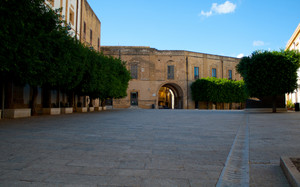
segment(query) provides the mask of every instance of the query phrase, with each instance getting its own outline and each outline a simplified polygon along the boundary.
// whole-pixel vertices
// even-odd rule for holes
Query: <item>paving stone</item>
[[[246,114],[242,111],[169,110],[109,110],[111,111],[55,116],[42,116],[10,120],[4,119],[0,121],[0,169],[0,186],[103,186],[107,187],[134,186],[215,186],[223,169],[241,123],[245,121],[245,115],[249,116],[249,168],[250,186],[289,186],[279,166],[279,156],[300,155],[300,150],[296,142],[300,142],[300,113],[256,114]],[[244,149],[243,145],[237,145],[236,149]]]

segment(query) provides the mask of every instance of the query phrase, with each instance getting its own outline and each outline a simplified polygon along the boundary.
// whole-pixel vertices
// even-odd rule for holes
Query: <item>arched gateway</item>
[[[157,101],[158,101],[157,105],[159,109],[183,109],[183,92],[180,86],[174,83],[169,83],[162,85],[159,89],[158,93],[158,97]]]

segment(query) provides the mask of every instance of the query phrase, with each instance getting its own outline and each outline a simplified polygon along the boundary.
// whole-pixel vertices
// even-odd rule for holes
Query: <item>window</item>
[[[84,21],[83,30],[83,37],[85,41],[86,38],[86,23]]]
[[[217,77],[216,70],[216,68],[213,68],[212,71],[212,77]]]
[[[90,43],[92,46],[92,29],[90,29]]]
[[[73,10],[69,9],[69,13],[70,11],[69,16],[69,21],[73,26],[74,24],[74,14]]]
[[[199,109],[199,105],[198,101],[195,101],[195,109]]]
[[[131,78],[133,79],[137,79],[138,77],[138,66],[136,65],[131,65],[131,69],[130,70],[131,74]]]
[[[199,79],[199,67],[194,67],[194,77],[195,81],[197,79]]]
[[[228,70],[228,79],[232,80],[232,70]]]
[[[175,66],[172,65],[168,66],[168,79],[174,79],[174,67]]]

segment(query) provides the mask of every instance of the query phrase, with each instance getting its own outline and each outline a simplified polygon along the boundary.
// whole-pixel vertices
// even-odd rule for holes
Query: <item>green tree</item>
[[[237,66],[237,70],[242,76],[245,82],[246,88],[250,96],[259,98],[266,96],[271,96],[273,105],[273,112],[276,112],[276,96],[291,92],[293,92],[297,87],[297,69],[299,68],[300,56],[298,52],[292,51],[255,51],[251,55],[247,57],[243,57],[240,62]]]
[[[82,80],[77,89],[80,95],[87,95],[94,99],[99,98],[103,106],[104,101],[108,98],[124,98],[127,94],[128,83],[130,79],[130,72],[126,69],[125,62],[123,62],[119,59],[105,56],[102,54],[92,50],[88,50],[86,54],[85,68]]]
[[[33,97],[31,101],[35,101],[37,94],[37,86],[42,86],[45,84],[52,84],[57,81],[58,75],[55,71],[56,67],[51,60],[54,56],[52,43],[60,41],[58,35],[66,36],[66,28],[62,26],[58,15],[51,9],[46,6],[43,0],[4,0],[0,2],[0,10],[1,14],[0,21],[0,64],[1,80],[11,80],[18,84],[29,84],[33,89]],[[32,104],[34,113],[34,103],[34,102]]]
[[[205,78],[196,80],[191,86],[192,94],[192,99],[195,101],[204,101],[208,102],[225,103],[240,102],[244,102],[248,96],[247,95],[245,89],[244,82],[242,81],[236,81],[224,79],[220,79],[212,77],[213,78]]]

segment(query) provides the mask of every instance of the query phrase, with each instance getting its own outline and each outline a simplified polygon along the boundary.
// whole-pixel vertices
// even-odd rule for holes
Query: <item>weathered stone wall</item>
[[[101,23],[100,21],[88,3],[87,0],[81,0],[81,24],[80,31],[81,29],[80,36],[80,40],[87,45],[92,47],[96,50],[101,49],[98,46],[98,38],[100,43],[101,27]],[[91,34],[90,30],[92,30],[92,42],[91,44],[90,38]],[[85,34],[84,31],[84,22],[86,26],[85,27]]]
[[[191,92],[190,85],[195,81],[194,76],[194,67],[199,67],[199,78],[212,77],[212,68],[216,68],[218,78],[228,78],[228,70],[232,70],[232,80],[241,80],[240,75],[236,72],[235,67],[238,63],[239,59],[235,58],[185,51],[162,50],[158,50],[148,47],[131,47],[109,46],[102,46],[101,49],[105,55],[113,56],[127,62],[127,67],[129,71],[132,64],[138,66],[138,78],[130,80],[127,92],[128,96],[124,99],[114,100],[114,108],[126,108],[130,107],[130,92],[138,92],[138,97],[139,107],[144,108],[152,108],[152,104],[158,105],[158,92],[161,87],[167,84],[177,87],[182,97],[184,109],[195,109],[195,103],[191,98]],[[174,79],[168,79],[167,69],[169,65],[174,65]],[[206,104],[201,103],[198,108],[207,108]]]

